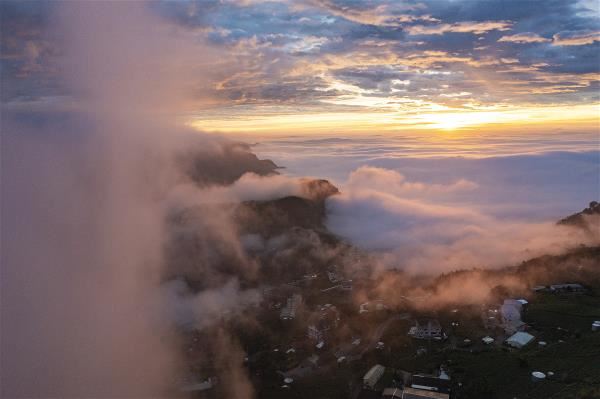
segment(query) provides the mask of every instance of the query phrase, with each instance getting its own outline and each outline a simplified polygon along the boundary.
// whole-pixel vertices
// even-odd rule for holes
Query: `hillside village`
[[[263,287],[261,305],[246,310],[243,316],[224,316],[222,322],[239,333],[240,343],[245,355],[244,365],[261,398],[298,397],[367,399],[372,398],[521,398],[562,397],[589,398],[598,397],[600,377],[600,286],[597,279],[583,285],[577,277],[597,272],[599,248],[580,248],[565,256],[537,259],[515,268],[492,272],[531,275],[542,263],[551,267],[555,264],[564,265],[560,272],[531,282],[526,291],[512,293],[509,288],[496,287],[485,303],[457,304],[431,309],[422,306],[423,297],[389,301],[384,297],[359,301],[362,293],[371,291],[378,282],[330,265],[324,272],[298,276],[285,283]],[[218,397],[219,385],[227,381],[216,381],[210,371],[198,366],[192,379],[188,379],[182,388],[201,398]],[[189,360],[193,365],[195,353],[203,353],[201,336],[211,331],[189,333]],[[247,329],[242,319],[256,318],[260,326]]]
[[[253,385],[257,398],[273,398],[416,399],[423,398],[452,399],[575,398],[600,398],[600,247],[577,247],[561,255],[538,257],[514,266],[497,269],[459,270],[437,276],[420,276],[408,274],[399,269],[375,270],[373,257],[333,235],[325,228],[325,198],[338,190],[327,181],[306,182],[308,198],[288,197],[272,201],[243,203],[234,209],[244,235],[272,243],[249,252],[262,267],[239,282],[242,286],[260,291],[260,301],[235,312],[226,312],[210,327],[183,329],[181,347],[186,359],[187,371],[176,383],[176,391],[197,398],[220,398],[228,382],[216,378],[224,372],[214,367],[224,355],[216,339],[226,330],[235,342],[235,357]],[[182,224],[194,218],[187,215],[177,220]],[[574,229],[583,219],[574,216]],[[268,251],[268,245],[277,245],[278,251]]]
[[[0,399],[600,399],[600,0],[0,0]]]

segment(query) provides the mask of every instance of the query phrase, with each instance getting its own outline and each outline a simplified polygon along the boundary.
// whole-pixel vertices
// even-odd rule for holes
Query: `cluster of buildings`
[[[575,283],[562,283],[560,284],[556,284],[548,286],[537,286],[532,289],[535,292],[548,292],[556,294],[580,294],[586,292],[586,289],[581,284]]]
[[[554,293],[581,293],[585,292],[585,288],[580,284],[571,283],[567,283],[565,284],[559,284],[551,285],[549,288],[550,291]]]
[[[443,333],[442,328],[438,320],[432,319],[425,320],[416,320],[415,326],[411,327],[408,333],[408,335],[414,338],[421,339],[431,339],[440,340],[446,338],[445,334]]]
[[[528,301],[524,299],[505,299],[503,303],[499,309],[489,309],[483,314],[484,326],[491,329],[498,327],[503,328],[504,332],[510,335],[505,341],[506,345],[516,348],[522,348],[535,340],[535,336],[524,331],[527,326],[522,320],[522,314],[527,309]],[[533,288],[533,292],[546,292],[556,294],[581,294],[587,290],[580,284],[572,283],[562,283],[548,286],[537,286]],[[592,331],[600,331],[600,321],[592,323]],[[494,338],[489,337],[484,337],[482,341],[486,344],[490,344],[494,342]],[[540,345],[544,346],[546,342],[539,342]]]
[[[489,309],[482,314],[484,328],[489,329],[502,328],[509,337],[504,341],[508,345],[517,348],[522,348],[534,340],[534,336],[524,331],[527,326],[522,320],[522,315],[528,305],[528,301],[524,299],[505,299],[499,309]],[[490,345],[495,342],[495,339],[489,336],[482,338],[483,344]]]
[[[450,378],[442,368],[439,375],[413,374],[402,371],[395,372],[395,375],[399,377],[399,381],[394,385],[398,386],[383,389],[379,388],[380,382],[386,371],[384,366],[377,364],[369,369],[363,378],[363,390],[359,398],[401,399],[449,399],[450,395]]]
[[[303,298],[297,287],[290,291],[289,287],[278,294],[277,307],[281,321],[301,318],[306,330],[306,337],[319,351],[295,368],[285,374],[286,378],[300,378],[316,368],[319,357],[327,341],[338,363],[361,359],[363,353],[356,349],[361,342],[360,338],[353,338],[352,344],[334,346],[337,341],[332,339],[340,323],[340,311],[332,304],[319,305],[312,313],[303,307]],[[413,374],[401,371],[387,371],[384,366],[377,364],[366,372],[362,380],[363,388],[358,398],[395,399],[450,399],[450,378],[442,369],[438,375]],[[503,300],[501,305],[486,309],[482,315],[484,326],[492,330],[500,329],[504,331],[502,338],[507,346],[515,348],[523,348],[535,340],[534,336],[525,331],[527,326],[522,319],[528,305],[528,300],[508,298]],[[421,340],[445,340],[447,336],[440,322],[434,318],[416,319],[408,333],[410,337]],[[327,271],[326,278],[332,286],[319,291],[324,292],[332,290],[352,290],[352,281],[347,279],[333,267]],[[585,291],[584,287],[578,284],[566,283],[534,288],[537,292],[562,293],[579,293]],[[372,300],[360,305],[358,310],[360,314],[387,310],[387,305],[381,300]],[[501,337],[492,334],[481,339],[484,345],[491,345]],[[600,331],[600,320],[591,325],[594,331]],[[204,388],[212,383],[208,381],[193,388]],[[383,342],[379,342],[375,348],[383,349]],[[459,326],[458,322],[453,322],[452,326]],[[314,279],[316,275],[304,277]],[[472,344],[469,338],[464,341]]]
[[[528,301],[524,299],[505,299],[502,305],[498,308],[490,308],[483,312],[482,317],[484,328],[489,329],[502,328],[506,334],[513,334],[518,331],[522,331],[526,328],[526,324],[522,320],[522,314],[525,310],[528,304]]]
[[[313,313],[309,319],[308,331],[307,334],[308,338],[319,343],[325,341],[329,332],[337,327],[340,319],[338,310],[335,305],[327,304],[320,308],[317,312]]]

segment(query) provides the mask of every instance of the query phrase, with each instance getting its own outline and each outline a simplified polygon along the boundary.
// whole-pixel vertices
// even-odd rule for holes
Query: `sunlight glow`
[[[369,107],[365,107],[368,111],[313,112],[284,113],[280,114],[262,113],[258,109],[236,113],[233,108],[225,119],[222,115],[193,117],[187,124],[199,130],[230,133],[261,132],[272,134],[286,134],[292,132],[307,134],[324,132],[351,133],[363,132],[375,129],[381,132],[391,132],[401,130],[466,131],[477,129],[493,129],[497,127],[523,129],[527,126],[549,127],[572,128],[599,129],[600,121],[600,103],[585,105],[559,106],[535,106],[516,108],[499,107],[477,110],[459,110],[433,104],[424,104],[420,107],[413,105],[406,110],[391,110],[385,106],[381,111],[374,111]],[[421,112],[415,111],[421,107]]]
[[[448,130],[453,130],[473,126],[478,126],[493,123],[499,123],[504,119],[505,115],[501,112],[452,112],[448,113],[425,114],[419,117],[425,125],[435,129]]]

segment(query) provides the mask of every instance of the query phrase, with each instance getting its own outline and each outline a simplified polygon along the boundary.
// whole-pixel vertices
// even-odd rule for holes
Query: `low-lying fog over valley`
[[[598,398],[600,377],[597,361],[600,332],[600,157],[598,131],[575,128],[570,136],[560,127],[546,131],[466,133],[371,130],[363,132],[315,134],[222,131],[196,117],[230,102],[244,110],[259,101],[249,95],[270,77],[279,63],[291,63],[270,54],[276,47],[305,58],[330,42],[332,55],[323,63],[341,68],[342,39],[307,36],[283,45],[293,34],[271,33],[267,45],[258,31],[250,38],[239,39],[256,23],[227,28],[191,23],[227,9],[268,7],[316,22],[312,12],[326,13],[320,23],[359,34],[346,24],[372,27],[359,46],[371,40],[388,43],[375,32],[420,21],[429,25],[405,27],[408,36],[502,32],[507,38],[513,21],[445,22],[423,11],[429,6],[411,1],[399,8],[386,3],[368,8],[336,1],[268,2],[94,2],[18,3],[1,3],[3,71],[1,205],[1,396],[7,398],[395,398],[393,391],[443,398]],[[309,88],[312,97],[331,90],[323,105],[333,102],[333,90],[372,95],[372,90],[340,82],[342,72],[358,77],[363,71],[335,71],[331,88]],[[564,32],[550,40],[554,46],[594,39]],[[536,341],[523,350],[509,343],[516,332],[535,336]],[[280,85],[297,84],[302,69],[290,68]],[[241,78],[254,80],[247,94],[235,94]],[[419,378],[432,378],[434,388],[423,389]],[[336,98],[345,113],[349,94]],[[315,79],[326,76],[315,64]],[[443,57],[427,49],[424,57]],[[236,113],[222,123],[240,120]],[[544,382],[531,372],[544,372]]]

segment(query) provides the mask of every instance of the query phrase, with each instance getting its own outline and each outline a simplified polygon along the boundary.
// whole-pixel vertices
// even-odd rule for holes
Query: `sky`
[[[475,131],[537,133],[563,128],[578,132],[596,133],[599,125],[600,13],[597,1],[516,1],[506,0],[484,1],[459,0],[437,1],[326,0],[274,1],[250,0],[202,0],[149,3],[148,7],[170,26],[163,35],[182,36],[197,42],[198,64],[206,64],[187,83],[187,99],[180,107],[182,121],[201,130],[241,134],[359,134],[376,131],[380,133],[432,131],[460,135]],[[2,100],[5,107],[18,109],[31,106],[63,109],[75,106],[72,94],[61,85],[57,66],[63,51],[46,29],[53,24],[53,2],[8,2],[2,2],[1,62],[2,66]],[[208,45],[218,56],[203,57]]]
[[[201,132],[214,132],[254,144],[253,151],[285,168],[279,172],[292,177],[311,176],[330,179],[343,190],[354,172],[363,166],[390,169],[419,184],[451,184],[462,179],[478,185],[462,199],[470,206],[484,207],[498,217],[555,218],[579,210],[591,200],[600,197],[600,104],[598,80],[600,73],[600,10],[596,1],[529,1],[491,1],[276,0],[204,0],[200,1],[153,1],[143,6],[154,19],[148,26],[125,29],[100,52],[91,47],[89,63],[93,79],[100,80],[114,65],[106,66],[101,54],[119,54],[128,64],[143,65],[122,79],[156,99],[151,112],[174,114],[179,123]],[[67,57],[64,33],[58,30],[57,2],[2,2],[0,48],[2,113],[42,132],[45,125],[69,125],[72,115],[82,110],[81,100],[89,97],[89,83],[72,87],[63,66]],[[160,56],[128,55],[127,35],[137,29],[151,30],[157,49],[168,47]],[[115,106],[128,112],[138,109],[139,95],[124,87]],[[166,72],[149,75],[146,71],[162,68],[176,71],[168,82]],[[133,118],[153,120],[155,115],[136,114]]]
[[[101,54],[118,54],[126,64],[142,65],[135,70],[127,65],[122,80],[154,100],[153,106],[143,105],[153,113],[166,112],[181,124],[201,132],[218,133],[253,144],[253,151],[283,167],[279,172],[292,177],[311,176],[330,179],[343,191],[355,171],[364,166],[389,169],[418,184],[448,184],[465,179],[478,187],[464,195],[462,205],[483,207],[497,217],[553,219],[576,211],[600,196],[600,10],[597,1],[528,1],[496,1],[272,0],[149,1],[143,5],[154,21],[146,26],[125,28],[117,35],[123,39],[101,41],[102,52],[89,48],[89,75],[99,82],[71,85],[63,66],[67,57],[64,33],[58,30],[57,3],[2,1],[0,51],[3,114],[42,132],[44,126],[70,123],[72,115],[82,110],[81,101],[89,97],[90,85],[104,86],[105,72],[122,67],[118,61],[106,64]],[[157,48],[168,47],[159,56],[129,55],[127,37],[136,30],[151,30]],[[140,95],[124,87],[117,99],[108,91],[113,106],[135,114],[132,118],[153,120],[156,116],[137,112]],[[174,79],[161,72],[150,75],[147,71],[162,68],[174,71]]]
[[[237,279],[261,266],[249,256],[233,216],[221,206],[207,207],[191,225],[172,232],[168,221],[186,208],[230,201],[265,200],[302,194],[303,176],[330,179],[342,192],[326,200],[328,230],[360,248],[371,251],[384,266],[420,273],[447,272],[458,268],[507,266],[544,254],[556,254],[580,244],[598,245],[598,231],[582,232],[555,225],[557,220],[600,198],[600,154],[598,86],[600,31],[597,1],[335,1],[331,0],[263,1],[56,2],[0,0],[1,211],[2,369],[8,372],[1,392],[9,397],[159,397],[181,371],[170,329],[172,317],[197,317],[198,326],[225,310],[256,301],[256,291],[248,291]],[[207,174],[250,160],[262,164],[250,154],[232,155],[227,138],[245,140],[256,154],[281,166],[281,175],[264,177],[246,174],[229,186],[204,187],[189,179],[185,154],[208,165],[222,158]],[[174,237],[201,246],[175,266],[200,275],[210,289],[195,297],[176,281],[165,288],[163,277],[173,271],[166,245]],[[233,344],[216,350],[227,372],[241,372],[243,352]],[[249,381],[244,378],[228,397],[251,398]],[[234,277],[219,272],[221,264],[234,267]],[[219,380],[238,381],[225,374]]]

